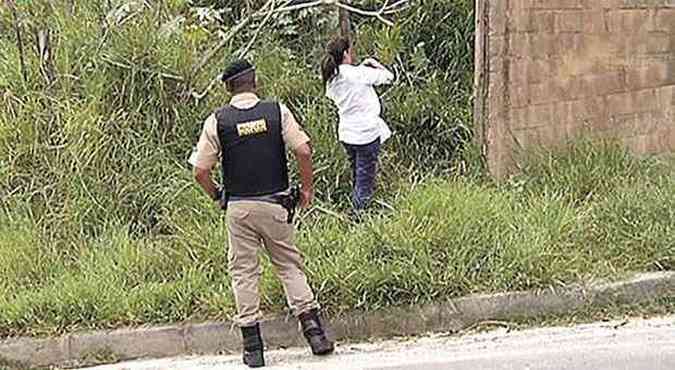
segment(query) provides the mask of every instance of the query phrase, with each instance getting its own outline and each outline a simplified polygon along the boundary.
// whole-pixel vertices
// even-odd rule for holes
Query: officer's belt
[[[300,192],[299,187],[294,186],[294,187],[286,191],[276,193],[268,195],[243,197],[239,196],[229,196],[228,202],[245,201],[256,201],[270,203],[280,205],[288,212],[287,223],[292,224],[295,213],[295,209],[300,201]]]
[[[245,201],[257,201],[275,204],[280,204],[279,197],[281,196],[285,196],[289,195],[289,190],[272,194],[256,196],[241,196],[231,195],[228,200],[228,202]]]

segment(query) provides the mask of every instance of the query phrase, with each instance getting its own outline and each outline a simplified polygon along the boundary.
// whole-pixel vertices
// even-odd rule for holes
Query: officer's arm
[[[301,203],[302,208],[307,208],[311,205],[314,196],[313,181],[313,173],[312,150],[310,143],[308,142],[300,145],[293,150],[298,163],[298,170],[302,186],[301,189],[302,196]]]
[[[195,179],[202,188],[212,199],[217,200],[217,195],[218,189],[216,184],[212,180],[210,175],[211,171],[210,169],[205,169],[197,167],[194,167],[193,173]]]
[[[211,115],[205,123],[194,153],[193,153],[188,162],[193,165],[193,174],[195,179],[208,195],[213,199],[216,197],[217,187],[210,178],[211,170],[217,163],[220,151],[220,146],[216,130],[217,123],[214,115]]]
[[[282,133],[285,144],[293,151],[298,163],[298,169],[301,182],[301,207],[306,208],[310,206],[314,196],[313,181],[313,174],[312,151],[310,139],[307,135],[301,128],[297,121],[289,109],[284,104],[280,104],[280,108],[282,116]]]

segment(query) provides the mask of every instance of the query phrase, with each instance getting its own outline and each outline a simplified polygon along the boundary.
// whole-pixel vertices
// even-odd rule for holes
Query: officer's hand
[[[310,207],[313,200],[314,194],[314,192],[312,188],[308,189],[302,188],[300,191],[301,196],[300,207],[306,209]]]

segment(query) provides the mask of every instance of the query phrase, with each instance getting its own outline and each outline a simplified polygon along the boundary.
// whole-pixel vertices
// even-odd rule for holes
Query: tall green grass
[[[306,256],[307,271],[322,304],[331,312],[425,302],[470,294],[563,286],[588,279],[614,278],[634,272],[672,269],[675,253],[672,170],[657,161],[632,159],[618,146],[593,146],[582,144],[565,153],[549,153],[549,165],[522,174],[518,180],[527,186],[508,184],[496,185],[463,178],[428,181],[392,202],[393,210],[384,209],[370,214],[365,222],[356,225],[345,221],[339,213],[303,214],[297,241]],[[11,218],[10,213],[4,212],[3,245],[13,246],[0,254],[4,266],[0,315],[4,335],[53,333],[82,329],[206,319],[226,319],[235,312],[226,267],[226,237],[222,217],[206,208],[199,220],[187,220],[170,234],[130,238],[123,225],[110,226],[99,237],[85,240],[66,256],[33,240],[30,219]],[[265,258],[261,292],[265,311],[284,309],[283,290]],[[584,166],[588,170],[571,179],[563,173],[566,166]],[[589,187],[587,173],[606,172],[593,186]],[[573,196],[583,191],[592,191],[594,196],[577,203]],[[547,185],[537,185],[543,172],[552,173]],[[589,151],[595,151],[595,165],[585,162]]]

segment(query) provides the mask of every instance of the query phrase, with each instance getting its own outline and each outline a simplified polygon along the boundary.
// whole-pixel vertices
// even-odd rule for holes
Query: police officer
[[[303,258],[293,241],[294,226],[289,221],[289,211],[280,205],[280,200],[288,196],[289,188],[286,147],[294,153],[298,163],[301,182],[300,205],[305,208],[313,201],[313,178],[312,151],[309,138],[302,130],[293,115],[285,105],[272,101],[261,101],[256,95],[256,69],[246,60],[238,60],[227,67],[221,77],[232,96],[230,103],[219,109],[206,120],[196,150],[190,159],[196,180],[208,195],[222,207],[227,209],[227,224],[229,236],[228,264],[238,313],[235,321],[241,328],[244,349],[243,360],[249,367],[264,367],[263,345],[259,323],[261,316],[259,309],[260,301],[258,287],[261,271],[257,254],[261,246],[267,252],[284,287],[288,304],[301,323],[303,333],[315,355],[325,355],[333,352],[334,346],[326,337],[318,315],[318,306],[303,269]],[[211,179],[210,172],[220,157],[224,186],[221,191]]]

